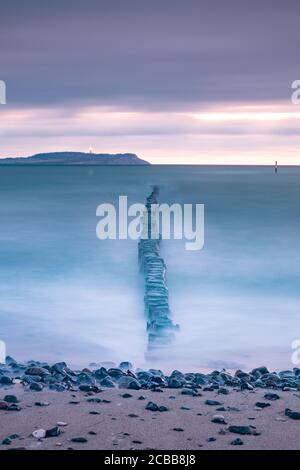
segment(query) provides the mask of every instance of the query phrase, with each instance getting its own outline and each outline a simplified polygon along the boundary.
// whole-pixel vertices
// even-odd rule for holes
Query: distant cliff
[[[84,164],[93,165],[150,165],[147,161],[141,159],[134,154],[129,153],[119,154],[98,154],[78,152],[56,152],[52,153],[42,153],[27,157],[6,158],[0,159],[0,164],[7,165],[29,164],[66,165],[86,165]]]

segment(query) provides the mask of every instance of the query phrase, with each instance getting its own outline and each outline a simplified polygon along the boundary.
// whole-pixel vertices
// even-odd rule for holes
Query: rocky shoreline
[[[69,448],[98,449],[144,449],[249,448],[300,448],[300,368],[273,373],[263,366],[248,372],[239,370],[232,374],[224,370],[207,373],[185,373],[175,370],[168,375],[157,369],[144,370],[136,369],[128,362],[123,362],[117,367],[106,368],[94,365],[80,370],[73,370],[63,362],[52,364],[35,361],[21,363],[8,356],[5,365],[0,365],[0,449],[45,449]]]

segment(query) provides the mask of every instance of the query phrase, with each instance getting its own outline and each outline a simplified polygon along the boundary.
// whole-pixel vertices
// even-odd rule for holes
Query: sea
[[[20,361],[35,359],[50,362],[65,361],[75,368],[92,364],[111,364],[126,360],[141,368],[179,369],[186,371],[221,369],[249,369],[263,364],[273,370],[291,369],[297,365],[292,362],[293,342],[300,339],[300,167],[279,167],[277,175],[271,166],[155,166],[0,166],[0,340],[5,342],[7,353]],[[160,186],[160,203],[204,204],[204,247],[197,251],[186,251],[185,240],[161,240],[161,255],[166,263],[170,305],[173,321],[180,326],[172,344],[149,355],[144,306],[144,280],[138,266],[138,240],[124,239],[100,240],[96,235],[98,205],[108,203],[117,207],[120,194],[128,196],[128,204],[144,203],[154,184]]]

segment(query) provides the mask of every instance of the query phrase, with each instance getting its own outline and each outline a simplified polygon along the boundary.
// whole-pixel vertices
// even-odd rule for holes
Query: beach
[[[215,371],[209,374],[182,374],[177,370],[168,377],[157,371],[124,371],[120,368],[73,371],[61,364],[52,366],[28,365],[14,373],[15,366],[2,366],[0,377],[0,449],[41,450],[173,450],[298,449],[300,445],[300,388],[298,384],[298,370],[271,373],[262,368],[250,374],[238,370],[234,375]],[[254,386],[260,382],[270,384],[273,379],[274,386]],[[147,381],[139,378],[148,376]],[[202,380],[203,385],[195,384]],[[231,378],[234,385],[229,385]],[[100,373],[104,376],[101,380]]]

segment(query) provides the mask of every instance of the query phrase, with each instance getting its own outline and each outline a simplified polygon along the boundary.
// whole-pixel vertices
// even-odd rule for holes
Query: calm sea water
[[[199,369],[214,367],[250,367],[263,364],[275,369],[291,367],[291,341],[300,338],[300,209],[300,168],[280,168],[276,177],[270,167],[199,167],[195,166],[135,167],[38,167],[0,167],[0,339],[6,341],[8,353],[20,360],[35,358],[52,361],[66,360],[73,365],[86,365],[91,362],[130,360],[137,366],[154,365],[168,368]],[[99,241],[96,236],[96,207],[103,202],[116,203],[119,195],[128,195],[130,203],[144,201],[154,183],[161,186],[160,202],[205,203],[205,247],[199,252],[187,252],[182,241],[163,241],[162,254],[167,264],[171,306],[175,322],[180,323],[181,329],[173,346],[154,363],[147,363],[145,356],[147,345],[143,307],[143,282],[137,265],[137,241]]]

